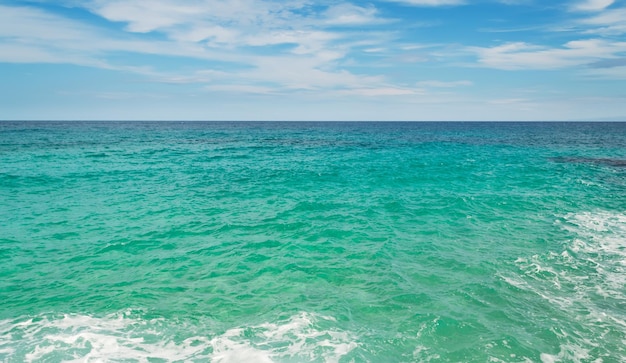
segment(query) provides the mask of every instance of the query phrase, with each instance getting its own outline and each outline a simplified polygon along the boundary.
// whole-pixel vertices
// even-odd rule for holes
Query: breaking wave
[[[342,358],[358,346],[352,333],[331,328],[335,320],[331,317],[303,312],[280,321],[232,328],[217,334],[200,334],[201,327],[187,322],[174,322],[161,318],[149,319],[141,318],[138,313],[131,310],[102,317],[73,314],[58,316],[43,315],[34,317],[0,321],[0,360],[11,362],[61,361],[66,362],[87,362],[114,361],[134,362],[175,361],[246,362],[273,362],[296,361],[337,362]]]

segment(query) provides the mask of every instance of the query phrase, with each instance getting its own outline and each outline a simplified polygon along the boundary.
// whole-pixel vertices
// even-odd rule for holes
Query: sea
[[[574,122],[18,122],[0,121],[0,362],[336,362],[626,362],[626,123]]]

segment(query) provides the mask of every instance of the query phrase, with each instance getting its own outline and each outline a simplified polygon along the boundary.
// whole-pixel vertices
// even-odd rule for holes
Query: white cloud
[[[300,16],[296,13],[301,10],[306,10],[310,7],[307,2],[298,0],[286,0],[282,1],[270,0],[191,0],[183,2],[172,0],[90,0],[79,5],[108,20],[127,23],[129,31],[140,32],[162,31],[166,33],[177,27],[186,28],[218,24],[227,25],[245,30],[263,28],[268,29],[286,25]]]
[[[324,31],[290,30],[280,31],[249,35],[246,40],[246,45],[255,46],[261,46],[283,44],[291,44],[295,46],[291,52],[295,54],[315,54],[319,55],[324,53],[328,48],[328,43],[339,38],[339,34]],[[336,50],[332,53],[338,54]]]
[[[428,80],[426,81],[421,81],[417,83],[417,87],[436,88],[453,88],[463,86],[470,86],[474,84],[470,81],[466,80],[456,81],[449,81],[451,82],[432,80]]]
[[[51,42],[68,40],[73,41],[80,40],[85,31],[89,31],[87,27],[77,22],[68,21],[65,19],[52,15],[40,10],[26,7],[16,7],[0,5],[0,36],[10,38],[15,38],[26,39],[34,37]]]
[[[583,0],[585,1],[580,1],[573,5],[572,10],[577,11],[600,11],[610,6],[614,3],[614,0]]]
[[[336,92],[337,94],[344,95],[354,95],[371,97],[388,96],[406,96],[419,95],[424,94],[423,90],[418,89],[414,89],[391,87],[380,87],[378,88],[355,88],[347,90],[341,90]]]
[[[464,0],[386,0],[389,1],[401,3],[408,5],[415,6],[430,7],[445,6],[458,5],[462,5],[466,3]]]
[[[283,88],[304,90],[350,88],[376,87],[386,82],[382,76],[370,76],[356,75],[345,70],[328,67],[325,60],[306,56],[285,55],[281,56],[275,56],[261,57],[255,60],[255,67],[247,71],[237,71],[237,77],[258,83],[269,83],[279,85]]]
[[[95,0],[86,7],[107,20],[125,22],[129,32],[160,32],[179,46],[200,49],[200,53],[220,53],[224,51],[238,61],[247,65],[247,70],[230,73],[235,80],[244,77],[250,82],[261,82],[270,81],[284,87],[302,89],[324,87],[335,87],[342,83],[354,85],[371,82],[371,78],[355,75],[339,67],[337,61],[347,56],[358,44],[354,42],[354,37],[363,38],[364,32],[352,33],[344,31],[329,30],[337,26],[343,27],[384,23],[390,21],[379,17],[374,6],[363,7],[347,3],[340,3],[329,6],[318,4],[314,6],[307,0],[240,0],[236,1],[218,0],[194,0],[183,3],[172,0]],[[279,46],[285,46],[267,51],[258,51],[263,47]],[[368,41],[373,45],[379,45],[374,37]]]
[[[327,23],[334,25],[352,25],[369,24],[387,22],[383,19],[377,18],[377,10],[373,7],[362,7],[347,3],[344,3],[336,5],[330,6],[324,13]]]
[[[582,20],[582,22],[587,24],[594,25],[608,25],[622,23],[626,22],[626,9],[616,9],[610,10],[605,11],[598,15]]]
[[[612,35],[620,35],[626,33],[626,11],[625,7],[620,9],[616,9],[606,10],[594,16],[580,20],[580,23],[586,26],[591,26],[592,28],[585,31],[585,33],[589,34]]]
[[[488,101],[488,103],[492,104],[501,105],[510,105],[514,104],[515,105],[524,104],[528,104],[530,100],[523,98],[504,98],[502,99],[493,99]]]
[[[386,48],[380,47],[376,47],[378,48],[369,48],[363,49],[363,52],[368,53],[381,53],[386,51]]]
[[[508,5],[527,5],[531,3],[532,3],[533,0],[496,0],[500,3]]]
[[[95,56],[99,49],[108,45],[99,43],[94,46],[87,38],[97,38],[91,28],[80,23],[67,20],[36,9],[24,7],[13,7],[0,5],[0,62],[25,63],[65,63],[104,68],[110,67],[106,62],[99,59]]]
[[[288,20],[296,20],[297,16],[292,10],[303,9],[306,5],[297,1],[287,1],[283,2],[243,0],[236,1],[214,0],[197,0],[182,2],[170,0],[95,0],[91,2],[86,2],[84,6],[94,13],[110,21],[127,23],[127,31],[140,33],[153,32],[160,32],[176,40],[193,42],[205,40],[218,43],[227,43],[231,45],[244,44],[249,35],[281,29],[294,29],[288,25]]]
[[[490,102],[481,88],[466,80],[442,81],[455,72],[442,74],[470,52],[481,67],[510,70],[574,68],[577,76],[617,80],[626,80],[626,68],[620,60],[626,57],[626,42],[619,37],[595,38],[626,33],[626,11],[619,2],[608,0],[571,0],[568,5],[551,8],[579,13],[567,13],[569,30],[558,35],[565,37],[586,32],[589,38],[551,46],[519,42],[463,47],[456,44],[408,44],[426,39],[428,32],[419,33],[419,27],[441,25],[444,21],[425,23],[400,13],[393,19],[383,17],[395,9],[375,6],[376,2],[360,2],[295,0],[81,0],[36,0],[23,3],[31,6],[0,5],[0,62],[68,63],[141,74],[147,82],[171,83],[178,90],[198,94],[200,117],[206,117],[207,101],[221,106],[211,108],[222,111],[225,99],[231,100],[233,113],[249,112],[250,117],[260,117],[257,108],[244,102],[257,99],[274,100],[262,106],[273,113],[275,102],[282,101],[294,110],[294,116],[335,118],[337,110],[350,113],[349,118],[392,118],[403,113],[408,118],[454,119],[515,118],[544,119],[551,114],[543,98],[508,91],[506,77]],[[456,0],[381,0],[416,7],[471,5],[480,1]],[[504,29],[504,20],[495,31],[519,33],[498,35],[504,39],[523,38],[528,30],[540,34],[549,28],[544,25]],[[175,97],[174,93],[157,93],[167,87],[154,87],[156,93],[147,103],[154,115],[171,107],[152,100],[156,96]],[[535,0],[482,0],[506,5],[545,4]],[[95,95],[109,99],[130,99],[135,94],[103,92]],[[589,103],[570,112],[574,114],[596,107],[598,113],[615,113]],[[336,109],[322,106],[336,101],[355,106]],[[82,9],[102,18],[97,21],[80,16]],[[80,11],[59,11],[60,4],[80,7]],[[558,104],[552,108],[555,118],[568,108]],[[623,103],[611,99],[612,110],[623,110]],[[438,67],[422,67],[416,62],[440,62]],[[469,34],[460,34],[454,41],[467,42]],[[375,108],[377,96],[384,100],[383,107]],[[398,22],[398,27],[371,26]],[[55,6],[36,8],[38,3],[47,3]],[[605,92],[589,87],[588,94]],[[320,101],[315,107],[299,108]],[[391,102],[394,106],[393,113],[387,108]],[[563,104],[572,105],[571,96]],[[210,98],[198,90],[212,93]],[[417,82],[423,76],[428,72],[427,79]],[[489,102],[489,114],[483,111]]]
[[[117,37],[103,30],[36,9],[27,7],[12,7],[0,5],[0,38],[4,38],[0,44],[7,50],[10,46],[14,51],[0,53],[0,61],[14,62],[67,63],[106,68],[115,68],[104,60],[107,53],[123,51],[143,54],[181,56],[202,59],[212,59],[226,61],[237,61],[235,57],[227,52],[215,52],[195,44],[184,44],[171,41],[139,40],[135,37]]]
[[[96,92],[94,93],[89,93],[90,96],[97,98],[109,100],[118,100],[141,99],[163,99],[167,97],[159,94],[155,94],[142,92],[138,93],[124,92]]]
[[[349,54],[353,48],[363,46],[349,37],[364,35],[324,30],[324,24],[353,24],[377,20],[375,9],[348,5],[336,5],[305,16],[292,11],[296,9],[306,13],[307,2],[290,1],[283,7],[276,2],[243,0],[234,2],[196,0],[181,5],[171,0],[153,0],[110,1],[96,0],[88,8],[109,20],[127,22],[129,33],[120,34],[46,12],[35,8],[0,6],[0,52],[0,61],[12,62],[68,63],[140,73],[154,81],[178,84],[190,83],[211,84],[207,89],[238,90],[254,93],[282,92],[288,90],[379,89],[389,88],[382,76],[357,75],[341,68],[338,62]],[[118,57],[116,66],[108,61],[108,54],[120,52],[174,56],[208,61],[205,70],[156,70],[151,63],[138,67],[123,64],[124,60]],[[143,37],[142,32],[159,31],[168,37],[164,40]],[[249,47],[271,47],[276,45],[289,46],[260,52]],[[215,61],[227,64],[220,71],[212,69],[209,62]],[[371,36],[367,44],[380,45]]]
[[[541,69],[546,70],[563,68],[584,65],[594,61],[613,58],[626,51],[626,42],[613,42],[600,39],[570,41],[558,48],[553,48],[518,42],[488,48],[478,47],[472,47],[468,49],[477,55],[479,63],[486,67],[507,70]]]
[[[199,10],[197,6],[186,4],[177,4],[173,2],[165,1],[153,1],[139,0],[137,1],[98,1],[91,6],[91,10],[108,20],[112,21],[128,23],[128,30],[134,32],[138,32],[142,33],[170,27],[183,23],[198,16]]]
[[[261,86],[245,85],[229,84],[223,84],[219,85],[209,85],[204,88],[214,92],[227,92],[229,93],[240,94],[244,93],[249,94],[257,94],[266,95],[277,94],[276,89],[273,87]]]
[[[218,0],[195,0],[182,3],[174,0],[95,0],[86,3],[85,7],[94,13],[110,21],[126,23],[128,32],[159,32],[178,40],[195,41],[208,40],[235,46],[248,44],[248,38],[258,38],[260,34],[294,33],[310,31],[328,26],[370,25],[388,22],[389,20],[378,17],[376,8],[372,6],[364,7],[346,3],[340,3],[329,6],[313,6],[310,2],[301,0],[240,0],[236,1]],[[289,38],[285,42],[292,42],[294,38]]]
[[[170,32],[170,37],[174,40],[188,42],[197,42],[206,41],[215,44],[231,44],[236,42],[240,34],[236,30],[223,27],[219,25],[208,25],[208,26],[189,29],[175,29]]]
[[[626,66],[616,66],[618,67],[602,68],[595,68],[589,69],[583,72],[584,75],[591,77],[595,79],[603,79],[608,80],[621,81],[626,80]]]

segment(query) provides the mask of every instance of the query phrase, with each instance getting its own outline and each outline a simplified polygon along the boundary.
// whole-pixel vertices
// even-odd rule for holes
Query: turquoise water
[[[0,132],[0,362],[170,362],[626,362],[626,123],[88,123],[2,122]]]

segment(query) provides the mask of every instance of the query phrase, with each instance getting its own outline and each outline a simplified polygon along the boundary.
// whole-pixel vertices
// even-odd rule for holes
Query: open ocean
[[[397,362],[626,362],[626,123],[423,123],[197,122],[0,122],[0,362]]]

